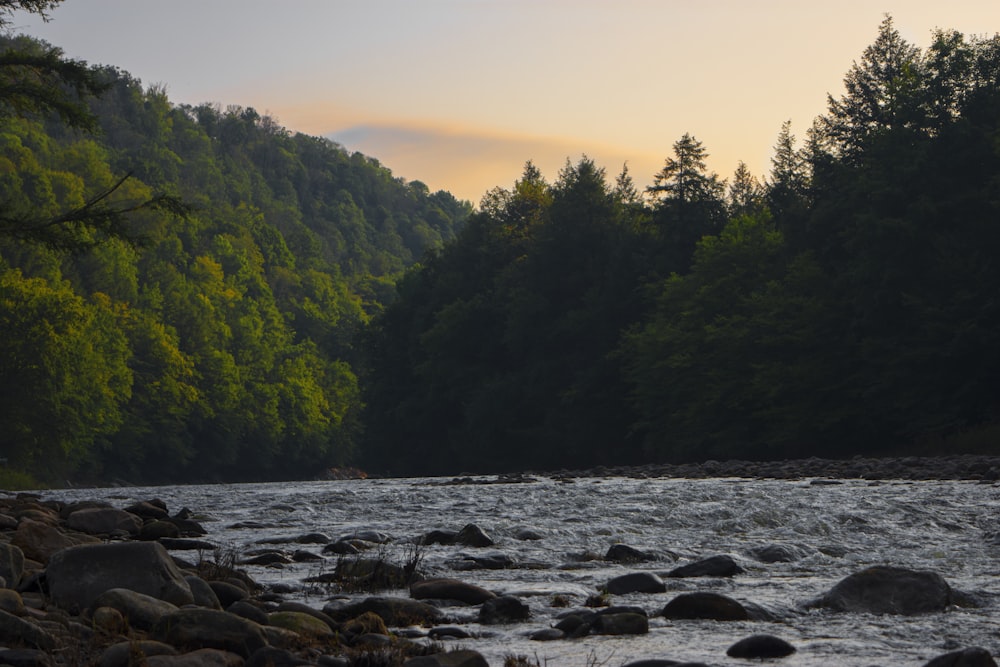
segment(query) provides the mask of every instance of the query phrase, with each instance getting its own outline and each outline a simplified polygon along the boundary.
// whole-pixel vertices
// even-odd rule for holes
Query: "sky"
[[[775,141],[783,122],[790,119],[792,132],[801,142],[814,118],[826,111],[828,94],[841,95],[844,75],[874,40],[883,17],[890,15],[903,37],[920,47],[929,46],[935,28],[957,30],[970,36],[1000,33],[1000,0],[699,0],[175,0],[67,0],[51,12],[48,23],[22,12],[13,17],[14,30],[44,39],[73,58],[121,68],[148,85],[164,86],[173,103],[239,105],[270,115],[288,130],[329,137],[351,150],[375,157],[396,175],[477,203],[494,186],[510,188],[529,159],[552,181],[566,162],[589,156],[613,179],[626,165],[639,188],[651,184],[678,139],[688,132],[706,147],[709,169],[728,179],[742,160],[759,179],[767,175]]]

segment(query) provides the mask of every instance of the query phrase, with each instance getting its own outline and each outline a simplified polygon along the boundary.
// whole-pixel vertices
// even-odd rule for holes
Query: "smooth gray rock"
[[[874,566],[850,575],[838,583],[818,601],[818,605],[837,611],[860,613],[913,615],[943,611],[952,601],[952,590],[944,578],[935,573],[888,566]]]
[[[145,662],[146,667],[244,667],[245,661],[242,656],[229,651],[209,648],[205,648],[178,655],[160,655],[147,658]]]
[[[12,667],[53,667],[54,663],[48,653],[44,651],[36,649],[0,649],[0,665],[6,665]]]
[[[0,542],[0,576],[6,583],[5,587],[16,588],[20,580],[23,573],[24,561],[24,555],[22,550],[18,547],[14,545]]]
[[[181,606],[194,603],[193,595],[183,575],[160,544],[148,542],[124,542],[117,543],[86,545],[68,548],[58,552],[52,556],[46,574],[51,598],[56,605],[72,613],[91,607],[97,597],[111,588],[124,588]]]
[[[616,635],[629,635],[646,634],[649,630],[648,617],[644,614],[626,612],[613,614],[599,614],[595,619],[591,627],[591,634]]]
[[[0,643],[8,643],[16,645],[25,645],[45,651],[51,651],[56,645],[55,637],[37,625],[0,609]]]
[[[788,642],[778,637],[767,634],[757,634],[745,638],[730,646],[726,654],[731,657],[747,659],[761,659],[786,657],[797,650]]]
[[[460,530],[454,539],[454,543],[466,546],[479,548],[493,546],[495,543],[480,527],[474,524],[468,524]]]
[[[477,651],[469,650],[457,650],[449,652],[411,658],[403,663],[403,667],[490,667],[484,656]]]
[[[178,655],[177,649],[164,643],[150,640],[131,640],[117,643],[105,649],[98,661],[97,667],[131,667],[135,662],[134,658],[146,658],[158,655]]]
[[[997,664],[989,651],[980,647],[970,647],[961,650],[948,653],[938,656],[927,662],[923,667],[997,667]]]
[[[407,626],[412,624],[435,623],[442,618],[442,612],[437,608],[425,603],[407,598],[387,597],[376,597],[368,597],[362,601],[345,604],[330,603],[324,606],[323,612],[338,622],[356,617],[366,612],[371,611],[381,617],[387,626],[394,627]]]
[[[67,517],[67,525],[70,529],[93,535],[107,535],[122,530],[130,535],[137,535],[142,527],[143,523],[141,518],[131,513],[111,507],[94,507],[77,510]]]
[[[656,556],[627,545],[619,543],[611,546],[606,553],[604,559],[610,561],[624,563],[630,563],[656,560]]]
[[[186,575],[184,578],[191,590],[194,600],[194,604],[206,608],[220,610],[222,607],[217,595],[208,583],[200,577],[195,575]]]
[[[496,594],[482,587],[450,578],[436,578],[413,583],[410,587],[410,594],[412,598],[417,599],[455,600],[468,605],[477,605],[496,597]]]
[[[729,555],[718,555],[710,557],[676,568],[669,572],[667,576],[680,578],[685,577],[731,577],[744,571]]]
[[[618,595],[632,593],[662,593],[666,591],[666,586],[663,580],[653,572],[635,572],[616,577],[607,582],[605,588],[609,594]]]
[[[740,603],[724,595],[708,592],[682,593],[667,603],[660,615],[670,619],[706,619],[722,621],[728,621],[749,620],[749,613]]]
[[[527,620],[530,616],[530,608],[518,598],[511,596],[501,596],[484,601],[480,609],[479,622],[485,624],[500,624],[517,622]]]
[[[178,606],[154,597],[123,588],[114,588],[106,591],[97,597],[91,608],[109,607],[121,613],[131,626],[141,630],[150,630],[163,616],[178,611]]]
[[[259,625],[242,617],[220,611],[197,608],[186,608],[164,616],[156,623],[150,634],[151,638],[171,645],[182,651],[192,651],[204,648],[212,648],[236,653],[245,659],[257,650],[267,645],[264,633]]]

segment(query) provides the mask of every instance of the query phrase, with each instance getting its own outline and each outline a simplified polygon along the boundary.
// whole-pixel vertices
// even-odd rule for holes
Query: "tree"
[[[762,207],[764,199],[764,189],[756,178],[751,173],[744,162],[740,161],[729,185],[727,195],[727,209],[730,217],[736,217],[753,214]]]

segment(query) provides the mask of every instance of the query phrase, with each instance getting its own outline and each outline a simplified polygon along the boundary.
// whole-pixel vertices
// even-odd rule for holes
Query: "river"
[[[726,656],[727,647],[750,634],[770,633],[791,642],[798,651],[779,663],[791,667],[823,665],[920,665],[938,654],[975,645],[1000,654],[1000,634],[997,623],[1000,588],[1000,485],[963,481],[911,481],[818,480],[578,478],[569,483],[543,477],[532,483],[443,485],[441,479],[393,479],[46,491],[45,496],[68,500],[99,498],[123,507],[135,500],[159,498],[173,511],[190,507],[209,532],[206,539],[226,550],[244,553],[315,531],[333,538],[374,529],[392,539],[377,550],[382,557],[401,562],[413,556],[416,538],[433,529],[457,530],[473,522],[494,539],[494,547],[421,546],[421,570],[429,576],[450,576],[526,600],[533,618],[522,624],[479,626],[475,608],[445,610],[476,637],[455,642],[483,653],[494,667],[502,665],[505,656],[523,655],[540,665],[620,665],[643,658],[664,658],[720,665],[747,664]],[[680,564],[719,554],[730,554],[746,571],[731,578],[666,578],[667,593],[614,596],[612,603],[643,606],[651,615],[649,634],[623,637],[597,636],[550,642],[530,641],[527,633],[550,626],[564,609],[551,604],[558,595],[579,606],[614,576],[643,569],[663,575]],[[975,595],[981,606],[913,617],[834,613],[806,605],[850,573],[879,563],[938,572],[956,589]],[[654,616],[675,594],[691,591],[712,591],[761,606],[775,616],[770,622],[669,621]],[[334,592],[302,581],[307,577],[334,569],[336,556],[321,561],[273,567],[246,566],[256,581],[293,590],[285,596],[321,609]],[[584,556],[602,555],[617,542],[662,555],[657,561],[624,565]],[[467,570],[467,556],[503,554],[516,565],[502,570]],[[767,545],[785,545],[798,555],[792,562],[763,563],[754,553]],[[321,551],[322,544],[287,544],[277,548]],[[527,528],[542,539],[519,539]],[[403,589],[379,594],[406,596]]]

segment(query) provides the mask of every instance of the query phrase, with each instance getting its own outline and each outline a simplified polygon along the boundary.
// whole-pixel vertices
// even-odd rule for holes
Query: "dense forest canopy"
[[[742,163],[729,180],[707,170],[708,147],[686,132],[644,190],[625,168],[613,178],[587,157],[568,163],[551,184],[530,161],[513,187],[488,191],[478,207],[397,177],[374,160],[322,139],[291,132],[250,108],[177,105],[122,71],[65,60],[58,49],[26,37],[4,38],[0,49],[0,318],[5,336],[0,344],[0,458],[47,481],[81,477],[160,481],[317,476],[326,465],[356,464],[375,474],[442,474],[704,459],[954,452],[962,448],[996,451],[1000,436],[1000,39],[939,30],[926,50],[908,44],[886,17],[873,43],[849,69],[844,88],[800,143],[786,122],[778,131],[770,173],[758,179]],[[67,61],[71,76],[52,99],[15,100],[3,85]],[[55,235],[24,232],[28,222]]]

